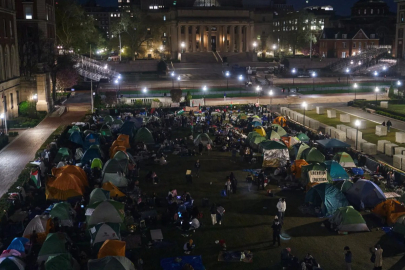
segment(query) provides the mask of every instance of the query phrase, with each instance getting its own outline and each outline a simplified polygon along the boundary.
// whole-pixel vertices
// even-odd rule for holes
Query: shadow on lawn
[[[325,236],[329,236],[331,235],[329,231],[324,227],[321,227],[322,221],[319,222],[311,223],[291,228],[286,230],[285,233],[289,235],[291,237],[310,237]]]
[[[388,269],[390,270],[405,269],[405,258],[404,255],[401,259],[390,268]]]
[[[259,227],[264,226],[270,226],[273,224],[269,222],[270,223],[263,223],[250,225],[232,226],[214,226],[206,227],[205,226],[204,231],[214,231],[227,230],[251,228]]]

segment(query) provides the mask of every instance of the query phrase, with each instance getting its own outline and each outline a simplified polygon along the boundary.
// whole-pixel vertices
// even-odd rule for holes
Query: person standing
[[[284,198],[280,198],[278,203],[277,204],[278,214],[280,223],[283,224],[283,221],[286,209],[286,203]]]
[[[345,260],[346,270],[351,270],[352,268],[351,269],[352,258],[352,254],[349,247],[347,246],[344,247],[345,255]]]
[[[196,171],[196,177],[199,178],[199,173],[201,165],[200,164],[199,160],[197,160],[194,167],[195,167]]]
[[[260,186],[262,186],[263,191],[264,189],[264,174],[263,170],[261,170],[258,176],[258,190],[260,190]]]
[[[213,225],[217,224],[217,208],[216,204],[212,204],[210,211],[212,224]]]
[[[388,120],[386,124],[387,126],[387,131],[390,132],[390,127],[391,129],[392,124],[390,120]]]
[[[383,260],[382,253],[383,255],[383,250],[379,244],[376,247],[374,254],[375,254],[374,270],[381,270],[382,268]]]
[[[225,185],[228,198],[230,196],[232,184],[229,177],[228,177],[226,182]]]
[[[278,242],[278,246],[280,246],[281,245],[280,240],[281,225],[279,221],[278,216],[275,216],[275,218],[272,225],[273,233],[273,245],[275,245],[276,241]]]

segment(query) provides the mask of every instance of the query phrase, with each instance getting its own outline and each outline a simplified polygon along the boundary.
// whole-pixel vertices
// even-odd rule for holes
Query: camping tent
[[[127,196],[122,192],[114,185],[110,182],[106,182],[102,185],[102,189],[106,190],[110,192],[110,197],[113,198],[119,198]]]
[[[136,124],[135,122],[129,121],[125,121],[122,125],[119,130],[119,133],[124,134],[130,136],[132,136],[134,132]]]
[[[112,136],[111,129],[107,124],[106,124],[102,126],[100,130],[100,134],[103,136],[107,137],[111,137]]]
[[[117,128],[121,127],[123,124],[124,123],[123,120],[119,119],[115,119],[112,123],[112,125],[111,123],[112,127]]]
[[[65,202],[60,202],[62,203],[55,203],[49,213],[50,218],[57,218],[59,219],[62,226],[74,227],[73,226],[72,214],[75,214],[75,212],[72,208],[70,204]]]
[[[117,138],[117,140],[123,141],[126,143],[122,146],[124,146],[128,149],[131,148],[129,140],[129,135],[125,134],[120,134]]]
[[[303,142],[308,142],[310,140],[308,136],[304,133],[299,133],[297,136],[298,139]]]
[[[287,126],[286,122],[287,123],[286,119],[282,116],[280,116],[278,117],[273,120],[273,124],[277,124],[281,126],[281,127],[285,127]]]
[[[70,141],[76,144],[83,146],[83,139],[81,134],[80,131],[74,131],[70,134],[69,139]]]
[[[287,147],[282,143],[281,142],[273,141],[272,144],[267,145],[269,149],[263,150],[264,155],[263,160],[263,167],[279,167],[284,166],[286,165],[288,160],[289,160],[289,155]]]
[[[335,139],[324,139],[322,140],[317,140],[316,142],[321,146],[325,148],[335,148],[333,149],[340,148],[345,148],[350,147],[350,145],[339,140]]]
[[[302,155],[304,150],[310,148],[307,144],[303,143],[299,144],[297,144],[292,147],[297,148],[298,148],[297,153],[296,151],[295,159],[303,159]]]
[[[118,240],[113,240],[107,239],[100,248],[98,254],[98,259],[103,258],[109,256],[125,256],[125,252],[126,242]]]
[[[251,147],[252,147],[252,148],[257,150],[259,148],[259,144],[264,141],[266,141],[266,138],[261,136],[254,136],[256,137],[252,137],[249,142]]]
[[[329,219],[330,222],[337,230],[347,232],[351,232],[370,231],[366,223],[361,214],[357,211],[351,206],[347,206],[345,207],[341,207],[337,209],[334,213]]]
[[[302,166],[307,166],[308,164],[305,160],[301,159],[299,160],[295,160],[291,167],[291,171],[295,177],[295,179],[299,179],[301,178],[302,170]]]
[[[138,130],[134,138],[134,142],[137,143],[142,142],[146,144],[155,144],[154,139],[151,132],[147,128],[143,127]]]
[[[75,270],[80,269],[80,266],[74,258],[68,253],[61,253],[63,254],[52,255],[54,256],[49,256],[46,262],[45,263],[45,270]]]
[[[272,132],[267,133],[267,135],[268,139],[273,140],[277,140],[281,139],[280,133],[279,135],[275,130],[270,131]]]
[[[86,186],[88,186],[87,174],[86,173],[83,169],[77,166],[71,165],[65,165],[65,166],[58,168],[55,167],[51,170],[53,175],[56,177],[63,173],[70,174],[72,174],[78,177],[85,185]]]
[[[91,169],[96,168],[100,169],[101,170],[103,166],[103,164],[101,160],[102,159],[96,158],[94,158],[91,163]]]
[[[46,196],[47,200],[59,200],[63,201],[74,197],[83,196],[85,188],[87,181],[85,181],[72,174],[62,172],[62,173],[58,174],[58,177],[54,177],[49,179],[46,186]]]
[[[302,158],[304,159],[309,163],[311,163],[316,162],[321,163],[325,161],[325,156],[316,148],[314,147],[308,150],[304,150],[303,153]]]
[[[100,134],[93,133],[89,133],[85,138],[84,143],[84,148],[86,149],[90,148],[91,145],[100,145]]]
[[[387,200],[383,192],[374,182],[368,180],[360,179],[355,182],[352,187],[346,192],[346,196],[348,200],[354,207],[358,209],[373,208],[381,202]]]
[[[120,234],[120,224],[116,223],[100,223],[89,229],[90,232],[92,245],[98,250],[103,243],[107,240],[119,240],[121,239]]]
[[[25,268],[25,264],[22,260],[17,257],[9,256],[11,257],[0,257],[0,269],[3,270],[24,270]]]
[[[239,120],[246,120],[248,118],[246,114],[242,113],[240,113],[237,118]]]
[[[103,183],[110,181],[112,183],[116,186],[119,187],[127,186],[128,185],[128,181],[125,176],[127,173],[128,167],[123,167],[121,162],[118,160],[113,158],[113,159],[108,160],[104,165],[102,173]]]
[[[398,217],[393,227],[393,231],[398,234],[402,235],[403,238],[405,235],[405,215],[401,215],[403,216]]]
[[[134,264],[127,258],[126,257],[114,256],[109,256],[99,259],[89,260],[88,263],[88,270],[112,270],[110,269],[119,270],[135,270]]]
[[[22,254],[25,253],[25,246],[30,240],[24,237],[15,237],[7,248],[7,250],[12,250],[10,249],[16,250]]]
[[[68,253],[65,246],[66,241],[66,237],[64,233],[49,233],[40,250],[38,254],[37,260],[39,264],[40,263],[47,260],[49,256],[61,254]]]
[[[342,166],[338,163],[335,161],[330,160],[323,162],[325,163],[328,174],[328,179],[333,181],[344,180],[349,180],[350,178],[349,176]]]
[[[106,115],[103,120],[104,123],[107,124],[111,124],[114,120],[114,118],[110,115]]]
[[[45,215],[44,216],[38,215],[37,215],[28,223],[23,233],[23,236],[28,239],[30,239],[31,235],[35,229],[38,236],[38,242],[41,243],[44,241],[48,233],[49,233],[50,221],[49,217]]]
[[[283,136],[285,137],[281,137],[281,139],[288,148],[292,147],[294,145],[299,143],[300,142],[298,138],[291,136]]]
[[[306,186],[307,188],[308,189],[313,186],[320,183],[328,182],[327,178],[327,174],[326,165],[323,163],[312,163],[310,164],[301,166],[301,176],[300,181],[302,185],[302,186]]]
[[[249,132],[247,136],[247,140],[250,141],[251,138],[257,136],[262,136],[260,134],[254,131],[250,132]]]
[[[394,200],[386,200],[376,205],[372,211],[375,214],[385,219],[387,224],[390,226],[394,224],[399,217],[405,215],[405,206],[401,205],[400,201]]]
[[[260,142],[258,148],[259,152],[262,152],[267,149],[267,150],[271,149],[271,146],[273,141],[267,140]]]
[[[59,163],[60,161],[67,160],[70,158],[70,152],[68,148],[60,148],[57,153],[54,159],[54,163]]]
[[[272,124],[271,127],[271,129],[275,130],[280,136],[284,136],[288,134],[287,133],[284,128],[277,124]]]
[[[118,223],[122,223],[125,217],[124,206],[122,203],[112,200],[97,202],[87,207],[86,211],[87,225],[93,225],[104,222]]]
[[[251,124],[254,128],[259,127],[263,126],[261,125],[263,124],[259,121],[253,121]]]
[[[346,193],[348,189],[349,190],[352,186],[353,184],[354,183],[349,180],[346,180],[342,181],[335,181],[332,183],[344,193]]]
[[[325,216],[332,215],[338,208],[348,206],[349,204],[346,198],[342,192],[332,185],[327,183],[322,183],[312,187],[306,194],[305,199],[305,203],[309,203],[315,207],[320,207],[322,215]]]
[[[203,134],[199,134],[194,140],[194,145],[198,145],[200,142],[205,146],[209,143],[211,145],[213,145],[213,143],[208,134],[206,133],[201,133]]]
[[[266,132],[262,126],[258,126],[254,128],[253,131],[258,133],[259,134],[264,137],[266,137]]]
[[[126,152],[126,147],[124,146],[116,146],[112,149],[110,149],[110,158],[112,159],[118,151],[121,151]]]
[[[91,148],[87,149],[83,156],[81,160],[81,164],[83,165],[88,163],[92,161],[92,160],[96,158],[101,159],[101,154],[100,149],[96,148],[89,147]]]
[[[333,158],[333,160],[337,161],[342,167],[347,168],[351,168],[356,167],[356,166],[352,158],[348,153],[344,152],[338,152]]]
[[[68,134],[70,134],[76,131],[79,131],[80,133],[80,127],[75,125],[73,126],[68,130]]]
[[[89,199],[89,205],[93,204],[99,201],[105,201],[110,199],[110,192],[101,188],[94,188],[90,194]]]

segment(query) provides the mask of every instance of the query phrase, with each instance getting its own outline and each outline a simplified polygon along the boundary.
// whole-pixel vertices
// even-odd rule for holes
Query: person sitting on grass
[[[191,238],[189,241],[185,243],[183,247],[185,255],[186,254],[190,254],[191,252],[195,247],[194,243],[193,245],[193,241]]]

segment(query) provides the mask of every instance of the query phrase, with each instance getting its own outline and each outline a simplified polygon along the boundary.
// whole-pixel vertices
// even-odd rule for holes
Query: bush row
[[[395,119],[402,121],[405,121],[405,116],[400,116],[396,115],[386,112],[379,110],[376,111],[377,114],[389,117]]]

